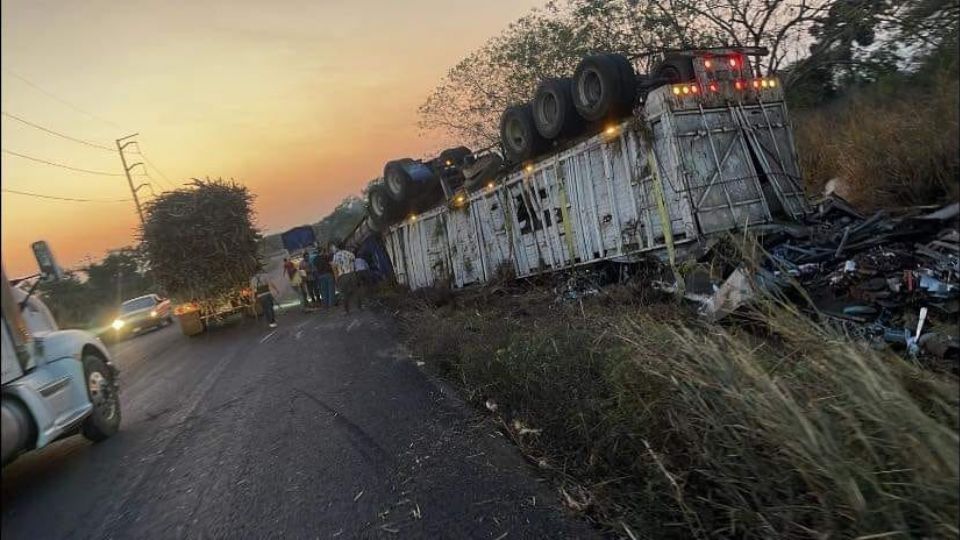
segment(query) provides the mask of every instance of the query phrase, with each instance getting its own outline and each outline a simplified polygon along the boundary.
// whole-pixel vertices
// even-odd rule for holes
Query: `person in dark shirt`
[[[335,288],[335,282],[329,254],[328,250],[316,251],[313,261],[318,277],[318,283],[322,302],[324,307],[332,307],[334,302]]]

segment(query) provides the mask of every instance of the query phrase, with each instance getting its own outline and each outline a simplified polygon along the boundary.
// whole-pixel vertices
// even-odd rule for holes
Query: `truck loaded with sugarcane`
[[[260,236],[253,223],[252,196],[246,188],[227,180],[195,180],[185,188],[163,193],[145,205],[145,218],[142,233],[142,249],[159,286],[175,303],[174,313],[185,335],[201,334],[211,323],[221,322],[237,314],[255,315],[256,303],[248,284],[261,267],[258,246]]]

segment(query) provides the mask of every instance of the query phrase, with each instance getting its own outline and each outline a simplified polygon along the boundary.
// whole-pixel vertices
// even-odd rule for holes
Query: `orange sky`
[[[139,131],[143,153],[177,185],[192,176],[219,176],[239,179],[257,195],[258,224],[269,233],[320,219],[348,194],[357,193],[388,159],[431,152],[442,144],[439,134],[420,135],[415,110],[449,67],[541,0],[426,0],[280,1],[222,0],[86,1],[2,0],[2,110],[64,134],[110,146],[114,139]],[[63,267],[75,265],[87,255],[99,259],[106,249],[131,244],[137,220],[132,203],[82,203],[42,200],[2,193],[2,244],[4,265],[11,276],[35,272],[29,243],[46,238]],[[2,154],[2,187],[73,198],[110,199],[130,197],[123,177],[86,175]],[[114,173],[122,172],[117,154],[64,140],[3,117],[2,146],[7,150],[82,168]],[[149,170],[158,189],[166,186],[157,170]],[[48,96],[17,75],[56,97]]]

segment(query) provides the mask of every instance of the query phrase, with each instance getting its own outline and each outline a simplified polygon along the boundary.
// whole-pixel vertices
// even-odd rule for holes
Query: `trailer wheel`
[[[605,54],[585,57],[577,67],[574,76],[573,102],[580,116],[591,122],[599,121],[623,115],[630,111],[633,99],[630,88],[635,88],[636,80],[632,67],[627,71],[623,61],[615,58],[620,55]]]
[[[686,82],[691,82],[696,80],[692,59],[681,56],[669,56],[659,63],[654,72],[654,80],[659,84],[674,84]]]
[[[547,139],[555,139],[563,135],[572,135],[584,124],[573,103],[572,90],[572,79],[567,78],[543,79],[537,90],[532,105],[535,124],[540,135]]]
[[[403,166],[406,163],[413,161],[406,158],[388,162],[384,168],[384,183],[387,192],[394,201],[401,202],[406,202],[413,195],[415,188],[412,179]]]
[[[536,129],[531,105],[527,104],[515,105],[507,108],[502,115],[500,129],[501,140],[507,157],[512,162],[519,163],[534,157],[546,147],[546,142]]]
[[[368,213],[374,226],[378,231],[382,231],[392,224],[400,213],[398,205],[390,196],[386,187],[380,184],[374,184],[368,191]]]
[[[117,385],[112,372],[100,356],[87,352],[82,358],[88,396],[93,406],[93,410],[83,423],[81,431],[85,438],[93,442],[100,442],[110,437],[118,431],[121,419],[120,406]]]

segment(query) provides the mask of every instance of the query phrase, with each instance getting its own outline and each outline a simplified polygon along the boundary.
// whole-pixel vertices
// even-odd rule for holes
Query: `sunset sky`
[[[321,219],[347,194],[356,193],[393,157],[424,155],[444,143],[439,133],[420,135],[416,109],[450,66],[542,0],[426,0],[278,1],[224,0],[84,1],[2,0],[2,111],[60,133],[110,147],[116,139],[139,131],[142,151],[156,167],[149,169],[155,191],[168,187],[161,174],[177,185],[190,177],[233,177],[256,193],[258,222],[267,233]],[[46,238],[63,266],[75,266],[87,255],[98,260],[107,249],[132,244],[137,220],[133,203],[43,201],[5,192],[2,196],[2,244],[5,269],[13,276],[35,272],[29,244]],[[131,196],[124,177],[85,174],[36,163],[3,152],[2,188],[82,199],[122,199]],[[79,168],[121,174],[118,154],[53,136],[5,116],[2,120],[2,149]]]

